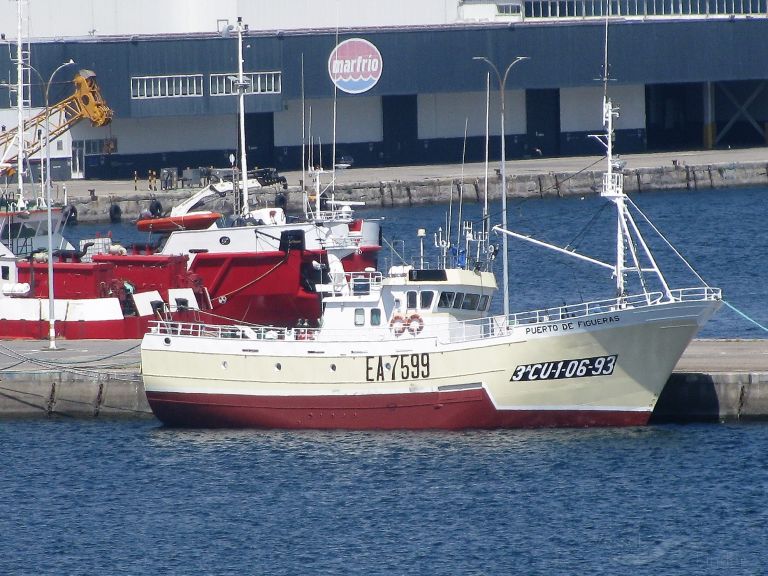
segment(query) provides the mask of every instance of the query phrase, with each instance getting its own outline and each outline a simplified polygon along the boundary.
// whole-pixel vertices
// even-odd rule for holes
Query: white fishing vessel
[[[142,341],[142,369],[147,397],[154,413],[166,424],[188,426],[237,426],[291,428],[396,429],[450,429],[511,427],[645,425],[669,376],[688,343],[721,304],[721,290],[705,285],[674,289],[669,286],[628,208],[637,208],[624,194],[622,174],[614,171],[612,160],[612,124],[617,112],[606,97],[604,101],[605,134],[599,138],[607,147],[608,165],[601,194],[614,205],[617,214],[616,263],[609,264],[553,246],[548,247],[610,269],[616,281],[613,298],[505,315],[490,315],[488,309],[497,287],[493,273],[483,267],[493,259],[470,258],[465,266],[428,269],[407,266],[393,268],[386,277],[374,271],[346,273],[337,262],[331,268],[321,327],[275,328],[243,325],[226,327],[193,323],[157,322]],[[628,275],[638,277],[639,292],[629,294]],[[466,243],[488,240],[467,230]],[[499,232],[525,239],[529,238],[497,228]],[[468,244],[466,254],[476,253]]]

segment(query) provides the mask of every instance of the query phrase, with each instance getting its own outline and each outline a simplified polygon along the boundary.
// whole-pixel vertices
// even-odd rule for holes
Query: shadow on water
[[[655,424],[693,422],[712,423],[720,421],[722,408],[715,381],[711,375],[700,373],[693,374],[673,373],[660,395],[650,421]]]

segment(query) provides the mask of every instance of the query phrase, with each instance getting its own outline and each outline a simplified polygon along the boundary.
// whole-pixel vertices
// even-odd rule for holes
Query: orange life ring
[[[415,313],[409,317],[408,322],[408,331],[414,336],[420,334],[424,327],[424,322],[422,318],[419,314]]]
[[[395,314],[392,318],[389,325],[391,329],[395,336],[399,336],[405,332],[406,328],[406,322],[404,317],[399,314]]]

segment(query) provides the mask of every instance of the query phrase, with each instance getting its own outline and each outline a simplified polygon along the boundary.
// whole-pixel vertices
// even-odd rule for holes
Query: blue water
[[[754,575],[767,573],[768,427],[760,425],[668,425],[643,428],[445,433],[371,432],[194,431],[166,429],[152,421],[75,421],[61,420],[0,421],[3,461],[0,485],[0,533],[3,539],[0,570],[3,575],[188,574],[343,574],[494,575],[511,574]]]
[[[723,288],[726,301],[763,326],[768,326],[768,309],[765,305],[768,270],[764,262],[768,249],[768,234],[764,233],[768,211],[768,188],[736,188],[699,191],[656,192],[633,195],[633,200],[709,285]],[[610,271],[510,238],[510,310],[514,312],[614,296],[614,283]],[[508,228],[563,246],[575,243],[579,252],[611,263],[615,261],[615,214],[606,208],[607,202],[595,195],[585,197],[509,200]],[[384,218],[384,236],[400,253],[405,240],[405,260],[414,263],[420,252],[415,230],[426,228],[425,252],[429,261],[435,263],[433,234],[440,227],[446,229],[447,205],[406,208],[359,210],[358,215]],[[713,318],[700,335],[704,337],[734,338],[765,338],[767,333],[726,306]],[[672,288],[696,286],[701,284],[666,246],[648,233],[648,240]],[[126,223],[110,227],[113,239],[127,243],[148,241],[149,235],[136,232],[134,227]],[[81,225],[71,229],[70,235],[74,240],[104,232],[105,225]],[[463,219],[475,219],[477,231],[480,226],[481,207],[476,203],[463,206]],[[500,202],[490,205],[491,224],[501,224]],[[382,251],[381,264],[400,263],[388,247]],[[453,206],[452,242],[456,243],[456,220],[459,206],[457,201]],[[502,312],[500,293],[493,303],[493,312]],[[501,257],[496,262],[497,278],[501,272]],[[494,237],[494,241],[501,246],[501,237]]]
[[[542,575],[761,575],[767,573],[768,429],[765,425],[654,425],[647,428],[468,432],[321,432],[173,430],[150,420],[76,421],[60,418],[1,421],[0,530],[3,540],[1,575],[181,574]],[[710,284],[724,288],[727,300],[766,324],[763,212],[767,189],[642,194],[635,200]],[[513,311],[610,294],[612,281],[606,272],[513,240],[510,244]],[[613,245],[606,211],[594,222],[601,199],[587,198],[510,201],[510,227],[564,245],[584,231],[581,251],[609,259]],[[408,260],[419,254],[414,232],[418,226],[432,231],[444,221],[445,206],[365,212],[384,216],[387,239],[409,239]],[[763,336],[762,332],[723,308],[704,331],[708,337]],[[691,275],[659,255],[674,284],[693,284]],[[113,226],[112,236],[127,243],[137,238],[130,226]],[[76,234],[87,237],[104,227],[80,226]],[[468,206],[464,215],[479,216],[478,206]]]

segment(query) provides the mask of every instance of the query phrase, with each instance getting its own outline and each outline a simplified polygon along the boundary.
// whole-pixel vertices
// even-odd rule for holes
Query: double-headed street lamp
[[[502,76],[494,63],[486,57],[481,56],[477,56],[472,59],[483,61],[488,64],[495,74],[499,85],[500,94],[501,122],[501,189],[502,211],[502,226],[506,231],[507,227],[507,204],[506,200],[507,194],[506,177],[505,138],[506,134],[505,125],[505,87],[508,75],[512,67],[529,57],[521,56],[515,58],[506,68]],[[509,275],[508,253],[507,254],[508,244],[507,236],[505,233],[502,238],[503,264],[503,307],[505,318],[509,317],[509,294],[508,281]]]
[[[58,66],[51,74],[47,82],[44,81],[42,76],[36,68],[29,66],[39,78],[44,89],[45,123],[45,188],[47,211],[48,245],[48,289],[49,311],[49,349],[56,349],[55,338],[55,317],[53,263],[53,234],[51,204],[50,157],[50,121],[49,90],[55,75],[62,69],[75,63],[71,58],[70,60]]]

